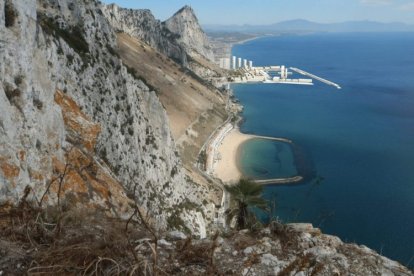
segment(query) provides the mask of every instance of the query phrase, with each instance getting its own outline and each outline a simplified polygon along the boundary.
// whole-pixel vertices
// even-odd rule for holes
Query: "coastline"
[[[269,36],[274,36],[272,35],[258,35],[253,37],[238,41],[215,41],[211,38],[210,40],[213,46],[213,50],[216,56],[216,61],[218,62],[220,58],[231,58],[232,56],[232,49],[235,45],[239,45],[258,39]]]
[[[238,164],[239,152],[243,144],[247,141],[256,138],[252,135],[244,134],[240,132],[238,128],[233,128],[223,139],[221,143],[217,146],[217,157],[214,164],[212,174],[226,183],[235,183],[243,176]]]
[[[301,200],[295,200],[296,195],[295,191],[305,191],[307,198],[312,193],[314,189],[319,189],[323,191],[324,193],[324,189],[328,190],[329,192],[329,188],[325,188],[325,182],[324,184],[323,180],[326,177],[330,177],[323,174],[323,176],[322,177],[319,173],[321,172],[316,171],[315,174],[315,179],[305,184],[307,185],[298,185],[292,184],[293,187],[294,185],[293,191],[290,195],[290,191],[287,196],[292,197],[285,201],[291,203],[292,207],[296,205],[301,206]],[[308,158],[310,162],[311,160],[312,162],[311,148],[306,149],[301,143],[299,143],[295,145],[295,155],[296,157],[301,154],[304,159]],[[303,168],[303,160],[300,155],[299,158],[296,158],[296,162],[298,166],[299,167]],[[312,205],[314,204],[318,204],[318,202],[311,202],[312,204],[308,204],[310,210],[313,210],[314,206]],[[264,182],[260,183],[264,185],[269,184],[274,184],[272,180],[271,182],[267,183]],[[286,184],[282,187],[287,188],[291,186],[290,184]],[[300,182],[300,179],[292,179],[290,180]],[[306,179],[311,179],[306,176],[306,174],[302,174],[304,175]],[[322,187],[321,189],[320,187],[320,183],[323,182]],[[318,164],[319,163],[315,163],[316,169]],[[297,151],[301,151],[302,150],[304,151],[297,153]],[[238,148],[243,146],[240,144]],[[237,158],[236,156],[235,162],[237,162]],[[329,178],[328,179],[328,181],[332,181]],[[312,173],[309,170],[308,173]],[[326,196],[329,197],[329,194]],[[248,103],[250,102],[246,102],[246,104]],[[309,153],[309,155],[305,154]],[[281,183],[277,183],[275,184],[279,184]],[[317,161],[317,159],[314,160]],[[291,189],[286,189],[289,190]]]
[[[243,40],[236,42],[232,44],[230,44],[230,48],[231,48],[236,45],[241,45],[248,42],[258,39],[265,37],[267,36],[265,35],[260,35],[258,36],[257,36]],[[230,52],[233,50],[231,49],[230,49],[231,51]]]
[[[283,142],[293,145],[292,141],[286,138],[268,137],[250,134],[241,133],[237,123],[234,125],[227,120],[223,124],[223,125],[217,128],[211,135],[209,139],[203,147],[203,151],[206,153],[205,168],[205,172],[209,175],[219,179],[224,183],[232,185],[238,182],[243,176],[240,166],[240,152],[244,143],[252,139],[265,139]],[[288,178],[282,178],[258,180],[252,180],[255,182],[263,185],[274,184],[289,184],[298,183],[304,180],[304,177],[299,174]],[[242,44],[261,38],[275,35],[261,35],[233,43],[228,44],[230,55],[231,56],[233,46]],[[238,119],[237,122],[242,121],[240,115],[235,115]]]
[[[226,125],[221,135],[219,134],[211,146],[213,147],[208,154],[208,159],[211,163],[208,169],[209,173],[218,178],[224,183],[232,185],[238,182],[243,176],[240,166],[240,152],[244,144],[248,141],[254,139],[265,139],[283,142],[285,143],[294,144],[291,140],[283,138],[269,137],[241,133],[238,127],[229,129],[229,125]],[[277,178],[258,180],[252,180],[259,184],[266,185],[291,184],[300,182],[304,180],[304,177],[300,175],[286,178]]]

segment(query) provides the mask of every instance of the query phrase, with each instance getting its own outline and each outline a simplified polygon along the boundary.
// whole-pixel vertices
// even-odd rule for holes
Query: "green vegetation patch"
[[[171,216],[167,219],[167,222],[170,228],[180,230],[185,232],[189,234],[191,233],[191,231],[185,224],[182,218],[181,219],[181,214],[185,211],[191,211],[191,210],[199,212],[204,216],[201,206],[195,203],[190,201],[186,198],[184,201],[179,204],[174,206],[173,208],[168,208],[170,209],[168,211],[172,212]]]
[[[136,80],[140,80],[141,81],[148,87],[150,91],[155,91],[156,93],[158,92],[156,88],[150,84],[148,82],[145,78],[140,75],[139,74],[135,68],[131,67],[127,66],[129,65],[123,64],[126,66],[127,70],[127,72],[133,76]]]
[[[17,11],[16,11],[11,2],[12,1],[6,1],[4,6],[5,22],[5,26],[8,28],[14,26],[16,19],[18,15]]]
[[[82,27],[78,25],[74,26],[71,26],[66,29],[60,28],[59,24],[52,18],[48,17],[45,15],[39,14],[39,21],[42,28],[46,33],[55,37],[60,37],[73,49],[83,58],[86,58],[90,51],[89,46],[83,34]]]

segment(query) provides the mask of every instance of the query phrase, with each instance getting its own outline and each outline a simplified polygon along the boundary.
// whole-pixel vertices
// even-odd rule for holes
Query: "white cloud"
[[[370,5],[388,5],[392,3],[394,1],[392,0],[361,0],[362,5],[363,4]]]
[[[406,11],[414,11],[414,2],[410,2],[400,6],[399,9],[399,10]]]

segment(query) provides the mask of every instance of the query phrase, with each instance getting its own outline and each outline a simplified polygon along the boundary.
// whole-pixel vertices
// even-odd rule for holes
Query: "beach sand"
[[[237,128],[230,131],[223,140],[217,149],[219,157],[214,166],[214,175],[226,183],[236,182],[240,179],[242,175],[240,171],[237,166],[237,154],[239,146],[246,141],[255,137],[251,135],[243,134]]]

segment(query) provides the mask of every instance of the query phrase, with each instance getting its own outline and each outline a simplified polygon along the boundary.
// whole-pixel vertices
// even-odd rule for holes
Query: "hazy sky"
[[[158,19],[165,20],[186,4],[192,6],[202,24],[268,24],[291,19],[305,19],[323,23],[328,22],[335,22],[353,20],[372,20],[384,22],[388,22],[399,21],[409,23],[414,23],[414,0],[112,0],[104,0],[104,3],[112,3],[114,2],[123,7],[132,8],[146,8],[151,10]]]

